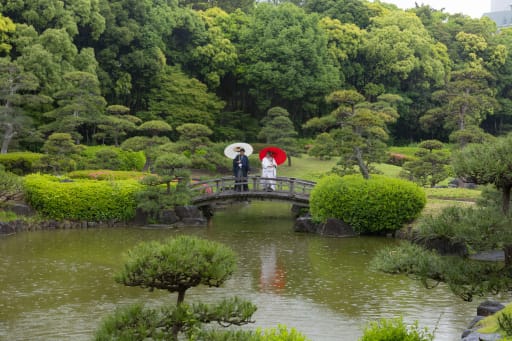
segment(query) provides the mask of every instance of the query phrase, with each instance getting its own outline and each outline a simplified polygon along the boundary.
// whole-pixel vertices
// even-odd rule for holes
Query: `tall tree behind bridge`
[[[286,109],[279,107],[273,107],[268,110],[267,115],[262,121],[263,127],[257,137],[264,140],[269,144],[273,144],[285,150],[287,154],[288,164],[290,166],[292,165],[291,156],[298,156],[300,153],[300,149],[298,146],[296,138],[298,134],[295,130],[294,126],[289,117],[289,113]]]
[[[379,95],[376,102],[366,101],[364,96],[354,90],[338,90],[327,96],[327,102],[335,107],[329,115],[309,120],[303,127],[320,131],[329,132],[336,144],[336,149],[333,154],[342,155],[337,165],[341,165],[341,174],[353,174],[356,166],[365,179],[370,178],[371,163],[380,162],[385,155],[386,141],[388,139],[387,124],[395,121],[398,116],[396,105],[402,100],[401,96],[390,94]],[[325,141],[325,136],[321,136]]]

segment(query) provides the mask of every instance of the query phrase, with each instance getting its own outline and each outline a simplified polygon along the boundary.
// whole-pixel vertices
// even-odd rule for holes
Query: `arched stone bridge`
[[[303,180],[295,178],[279,177],[270,179],[259,176],[251,176],[243,179],[243,182],[238,184],[248,184],[248,191],[235,191],[235,177],[225,177],[196,182],[190,185],[190,189],[193,193],[192,204],[199,207],[208,206],[219,203],[227,203],[235,201],[260,200],[279,201],[290,203],[296,206],[303,207],[309,207],[309,199],[310,193],[316,183],[312,181]],[[270,192],[265,190],[261,184],[262,180],[273,180],[275,183],[275,190]]]

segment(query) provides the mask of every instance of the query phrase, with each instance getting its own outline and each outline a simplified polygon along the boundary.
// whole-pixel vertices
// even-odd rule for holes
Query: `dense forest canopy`
[[[489,18],[476,19],[459,14],[452,14],[424,5],[405,11],[385,2],[358,0],[255,1],[249,0],[210,1],[192,0],[0,0],[0,134],[3,154],[13,149],[39,151],[51,133],[69,133],[78,143],[120,145],[124,140],[141,134],[143,123],[157,121],[166,122],[172,128],[163,135],[174,141],[178,140],[178,127],[184,124],[201,124],[212,130],[212,139],[224,141],[242,138],[255,142],[263,118],[271,107],[283,107],[301,137],[313,138],[324,131],[306,129],[307,123],[332,113],[336,106],[325,99],[336,91],[355,91],[369,104],[379,102],[379,95],[392,94],[402,99],[396,104],[397,119],[390,123],[390,141],[394,143],[419,141],[425,139],[460,142],[461,136],[470,142],[473,135],[488,133],[499,135],[511,131],[512,51],[512,29],[499,30]]]

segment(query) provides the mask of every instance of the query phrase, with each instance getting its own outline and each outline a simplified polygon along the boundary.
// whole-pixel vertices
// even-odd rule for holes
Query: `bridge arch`
[[[220,203],[225,203],[250,200],[277,201],[286,202],[301,207],[309,207],[309,201],[310,193],[316,183],[311,181],[287,177],[268,178],[252,175],[243,179],[243,183],[236,183],[237,184],[248,184],[248,191],[236,191],[235,188],[235,177],[232,176],[206,180],[192,183],[189,187],[193,194],[192,204],[199,207],[210,206]],[[275,182],[275,190],[270,192],[265,190],[261,180],[271,180]]]

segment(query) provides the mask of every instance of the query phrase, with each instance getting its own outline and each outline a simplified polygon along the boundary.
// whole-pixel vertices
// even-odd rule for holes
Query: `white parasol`
[[[224,155],[231,159],[234,159],[238,154],[241,148],[245,149],[245,154],[246,156],[250,156],[253,152],[253,148],[250,144],[241,142],[237,142],[229,145],[224,149]]]

